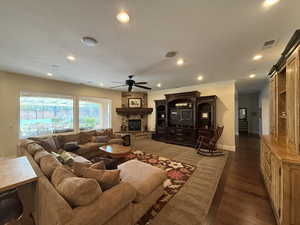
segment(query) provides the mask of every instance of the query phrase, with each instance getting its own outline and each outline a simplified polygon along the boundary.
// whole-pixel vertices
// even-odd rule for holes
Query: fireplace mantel
[[[125,116],[127,116],[127,117],[131,115],[139,115],[143,116],[149,114],[151,114],[153,112],[153,108],[117,108],[116,111],[118,114]]]

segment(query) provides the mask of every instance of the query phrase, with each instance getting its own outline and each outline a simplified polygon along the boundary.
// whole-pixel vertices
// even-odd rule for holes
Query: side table
[[[0,167],[0,175],[1,179],[0,186],[0,192],[3,192],[11,190],[16,189],[19,198],[23,206],[23,211],[22,216],[18,219],[18,223],[20,223],[23,225],[34,225],[34,222],[32,218],[32,214],[34,210],[34,198],[35,182],[37,181],[38,177],[34,171],[30,163],[26,157],[20,157],[18,158],[5,160],[1,160]]]

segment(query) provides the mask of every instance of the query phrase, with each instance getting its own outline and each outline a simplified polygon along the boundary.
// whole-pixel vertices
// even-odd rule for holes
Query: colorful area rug
[[[137,159],[141,161],[152,165],[153,166],[160,168],[166,171],[168,179],[164,183],[164,194],[156,203],[139,221],[136,225],[145,225],[151,222],[151,221],[174,196],[183,186],[192,175],[196,168],[195,166],[175,161],[156,155],[151,154],[147,154],[141,151],[134,151],[128,156],[128,160],[133,159]]]

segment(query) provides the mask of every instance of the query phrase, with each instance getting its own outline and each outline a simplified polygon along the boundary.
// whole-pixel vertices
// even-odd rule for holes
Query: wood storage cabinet
[[[300,30],[297,30],[289,42],[277,64],[273,66],[270,72],[270,119],[270,135],[262,136],[261,141],[260,165],[263,178],[270,197],[274,214],[279,225],[300,225],[300,164],[299,131],[300,125],[299,121],[300,79],[300,61],[299,57],[300,49]]]

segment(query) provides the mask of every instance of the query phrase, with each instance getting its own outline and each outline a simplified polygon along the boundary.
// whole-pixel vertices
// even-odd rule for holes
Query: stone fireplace
[[[117,108],[117,113],[122,116],[122,120],[121,129],[122,132],[143,132],[148,131],[147,125],[148,123],[148,114],[152,113],[153,109],[148,108],[147,97],[147,93],[145,92],[122,92],[122,108]],[[139,108],[129,108],[129,107],[128,103],[130,98],[142,99],[141,100],[141,107]]]

